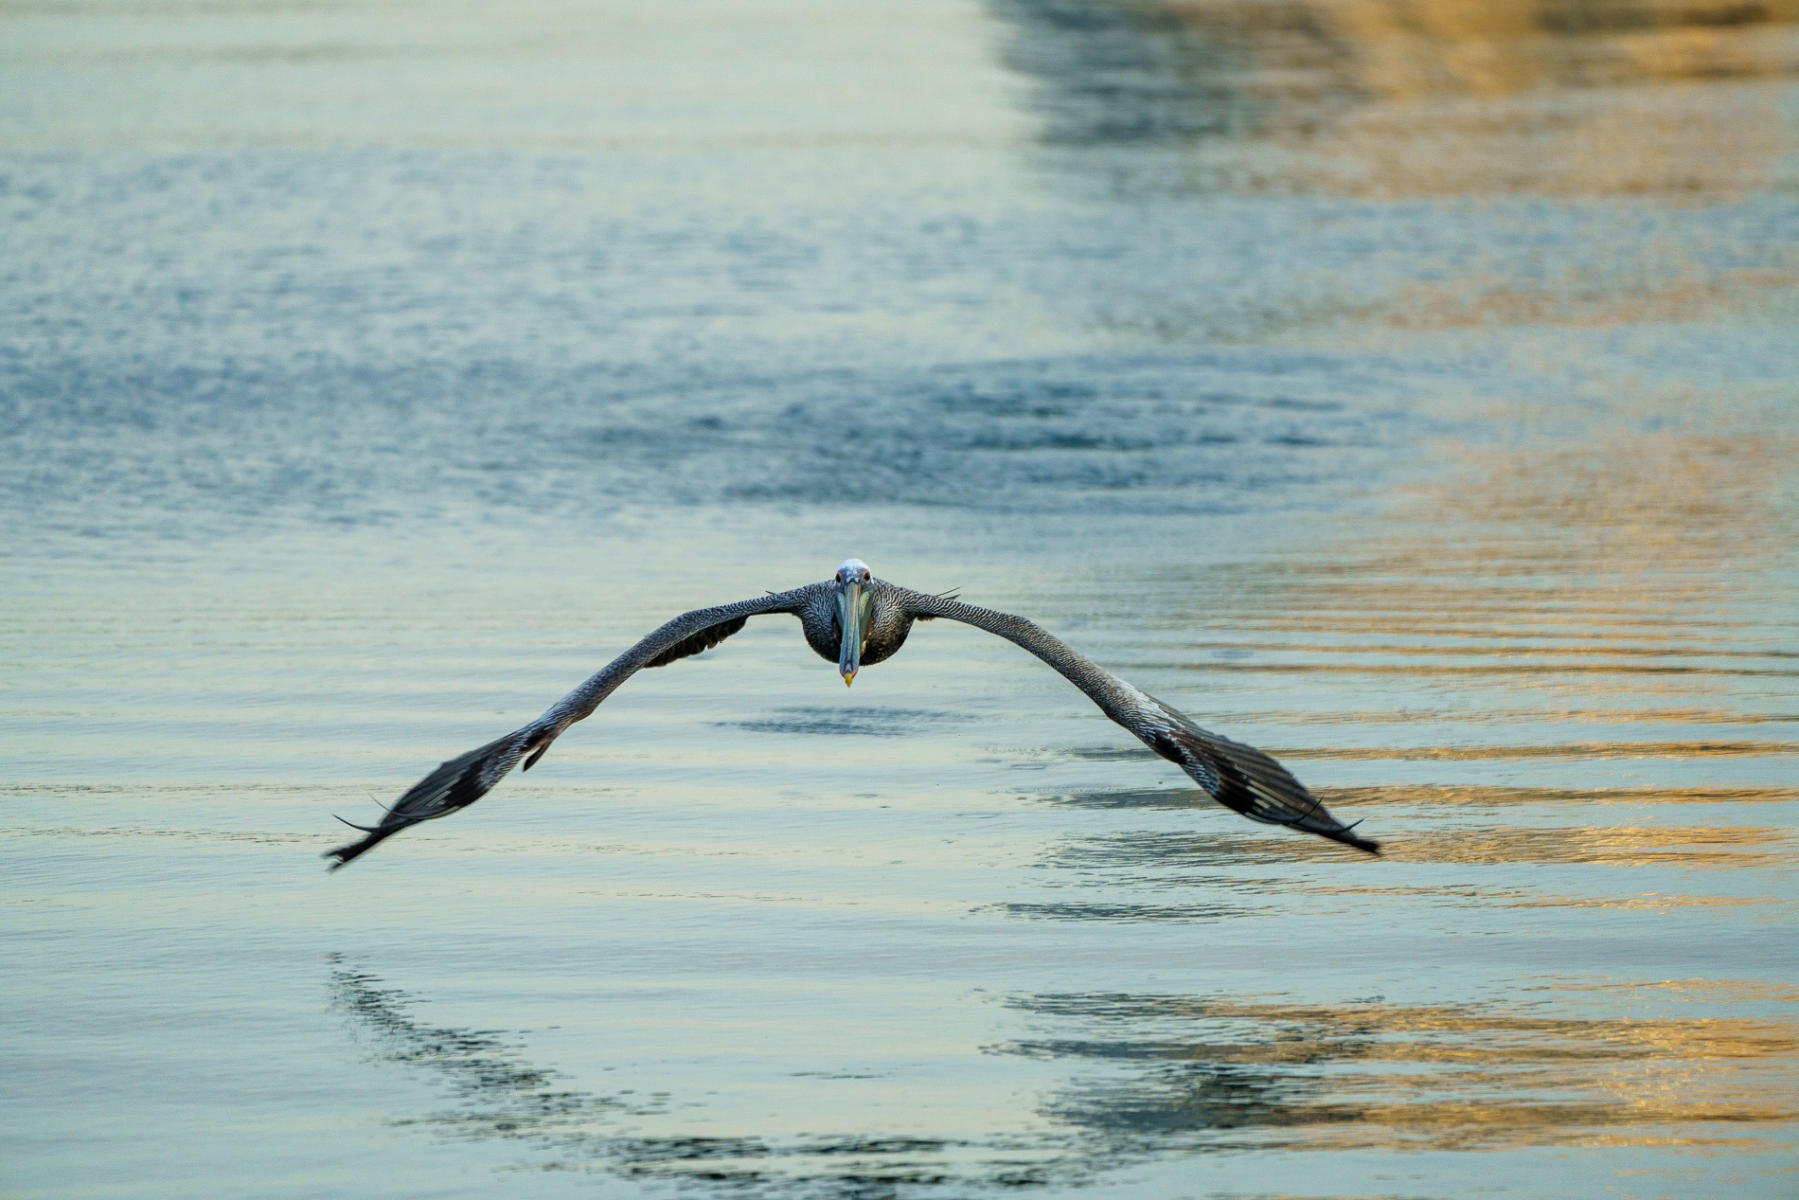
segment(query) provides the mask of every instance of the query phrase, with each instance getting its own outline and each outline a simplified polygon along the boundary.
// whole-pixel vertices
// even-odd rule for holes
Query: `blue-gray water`
[[[334,6],[330,4],[0,5],[0,1192],[9,1196],[1362,1197],[1791,1196],[1799,1192],[1799,603],[1799,11],[1792,5],[1033,2]],[[974,631],[929,624],[847,693],[781,617],[623,689],[527,776],[329,876],[318,855],[438,761],[513,728],[673,612],[821,578],[851,553],[897,581],[1025,612],[1206,725],[1268,749],[1388,850],[1379,861],[1217,809],[1029,656]]]

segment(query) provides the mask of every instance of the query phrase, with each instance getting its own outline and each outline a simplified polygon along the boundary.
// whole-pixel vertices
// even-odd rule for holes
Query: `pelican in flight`
[[[1379,843],[1353,834],[1276,760],[1260,750],[1201,729],[1182,713],[1110,673],[1034,623],[1019,616],[965,604],[952,595],[926,595],[873,576],[867,564],[852,558],[842,565],[831,580],[757,598],[687,612],[662,625],[525,726],[442,764],[404,794],[373,827],[346,822],[367,836],[326,853],[334,871],[407,827],[457,812],[486,794],[519,762],[528,771],[569,726],[585,718],[639,669],[663,666],[711,648],[743,628],[749,616],[784,613],[798,617],[807,643],[821,657],[835,661],[847,686],[862,667],[884,662],[902,647],[915,621],[946,619],[966,623],[1013,642],[1044,661],[1092,699],[1105,715],[1182,769],[1218,803],[1256,821],[1293,827],[1378,855]]]

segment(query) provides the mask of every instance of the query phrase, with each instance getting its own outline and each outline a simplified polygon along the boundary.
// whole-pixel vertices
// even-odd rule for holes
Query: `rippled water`
[[[16,1196],[395,1195],[1791,1196],[1799,1185],[1799,950],[1795,944],[1799,723],[1796,101],[1799,13],[1791,4],[1026,3],[582,6],[10,4],[0,8],[0,663],[0,1191]],[[1202,723],[1267,748],[1388,850],[1379,861],[1219,810],[1031,658],[972,630],[929,625],[846,695],[782,617],[625,688],[526,777],[330,876],[317,856],[439,760],[514,727],[671,613],[822,577],[851,553],[897,581],[1027,613]]]

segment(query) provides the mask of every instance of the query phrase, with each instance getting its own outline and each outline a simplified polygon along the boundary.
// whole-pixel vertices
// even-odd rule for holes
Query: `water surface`
[[[0,570],[1,1191],[31,1197],[240,1195],[1289,1196],[1791,1196],[1799,1175],[1799,953],[1794,946],[1799,687],[1794,135],[1799,16],[1790,5],[996,2],[984,5],[56,5],[0,6],[0,503],[8,519]],[[897,581],[1025,612],[1206,725],[1267,748],[1388,850],[1379,861],[1219,810],[1027,655],[972,630],[929,625],[846,694],[784,618],[756,623],[710,654],[641,676],[495,795],[329,876],[317,856],[438,761],[513,728],[673,612],[821,578],[851,553]]]

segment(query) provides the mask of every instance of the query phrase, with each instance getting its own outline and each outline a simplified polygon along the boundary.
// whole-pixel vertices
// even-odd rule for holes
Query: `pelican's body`
[[[742,628],[750,616],[787,612],[799,618],[807,644],[824,659],[836,662],[847,685],[861,668],[886,660],[902,647],[916,621],[942,619],[966,623],[1012,641],[1043,660],[1088,695],[1108,717],[1133,733],[1156,753],[1178,765],[1220,803],[1258,821],[1291,826],[1376,854],[1379,843],[1356,836],[1272,758],[1257,749],[1200,729],[1183,714],[1106,671],[1057,638],[1023,617],[964,604],[954,597],[917,592],[874,577],[865,563],[851,558],[827,581],[744,601],[685,613],[652,632],[526,726],[443,764],[401,797],[375,827],[355,826],[368,836],[329,852],[335,870],[406,827],[455,812],[484,795],[520,760],[527,771],[566,728],[591,714],[601,702],[641,668],[662,666],[710,648]]]

